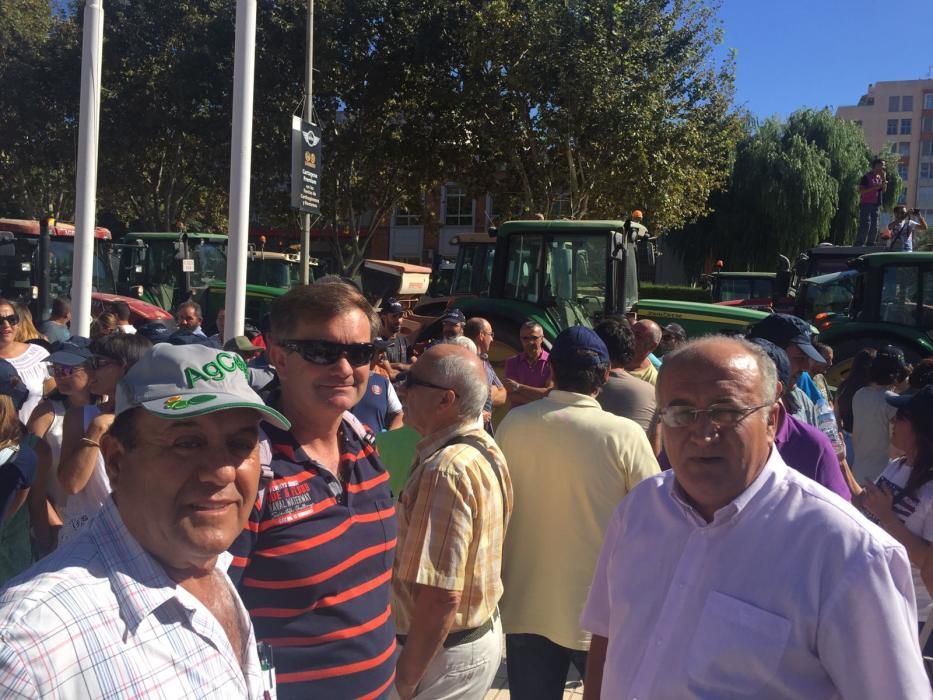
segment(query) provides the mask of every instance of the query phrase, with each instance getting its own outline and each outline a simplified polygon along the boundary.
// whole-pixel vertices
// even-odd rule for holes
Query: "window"
[[[898,154],[901,156],[910,156],[910,142],[898,142]]]
[[[924,109],[933,109],[933,93],[928,93],[924,95]]]
[[[900,194],[897,200],[896,204],[906,204],[907,196],[908,192],[906,186]]]
[[[929,156],[933,155],[933,140],[922,140],[921,143],[921,156]]]
[[[469,196],[464,188],[455,184],[450,184],[445,187],[446,197],[445,220],[445,225],[450,226],[473,226],[473,200]]]
[[[902,180],[906,181],[908,177],[907,166],[903,164],[898,164],[897,169],[898,167],[898,173]]]
[[[907,265],[899,266],[892,265],[885,270],[881,293],[880,308],[881,321],[912,326],[916,325],[916,317],[919,289],[919,267]]]
[[[909,95],[907,96],[902,96],[901,101],[901,111],[906,112],[913,112],[913,96]]]
[[[401,203],[395,210],[393,220],[393,225],[397,227],[402,226],[418,226],[422,224],[420,206],[416,204],[406,203]]]
[[[933,179],[933,163],[929,162],[921,162],[919,166],[919,179]]]
[[[922,132],[933,132],[933,117],[928,116],[923,118],[922,123]]]
[[[900,135],[910,135],[911,133],[912,119],[901,119],[900,124]]]
[[[890,96],[888,104],[888,112],[900,112],[900,96]]]
[[[898,119],[887,119],[887,126],[886,135],[896,135],[898,127]]]
[[[538,301],[539,293],[539,271],[541,267],[542,240],[540,236],[517,235],[510,239],[507,263],[507,275],[503,298],[512,298],[534,303]]]

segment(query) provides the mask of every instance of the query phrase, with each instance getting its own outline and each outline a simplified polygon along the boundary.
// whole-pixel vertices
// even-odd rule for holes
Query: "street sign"
[[[292,122],[292,207],[300,211],[315,215],[320,215],[321,132],[320,126],[304,121],[299,117],[293,115]]]
[[[195,263],[194,259],[190,258],[186,258],[182,260],[182,271],[186,273],[195,271]]]

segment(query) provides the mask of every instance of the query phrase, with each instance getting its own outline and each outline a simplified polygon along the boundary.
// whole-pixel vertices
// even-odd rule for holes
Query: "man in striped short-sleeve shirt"
[[[395,631],[390,606],[390,583],[396,540],[396,515],[388,477],[373,447],[372,438],[349,412],[365,393],[379,320],[365,299],[351,286],[334,282],[293,289],[274,303],[271,313],[272,343],[269,356],[279,375],[281,389],[269,402],[294,421],[291,431],[267,429],[271,477],[264,481],[246,528],[230,551],[235,556],[230,570],[254,623],[257,639],[272,645],[279,698],[325,698],[334,700],[385,697],[393,685],[396,653]]]

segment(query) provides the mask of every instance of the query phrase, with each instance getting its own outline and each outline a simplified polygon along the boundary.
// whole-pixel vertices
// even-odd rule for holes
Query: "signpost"
[[[320,215],[320,177],[321,155],[321,130],[319,126],[311,124],[294,115],[292,121],[292,207],[304,213],[316,215]]]

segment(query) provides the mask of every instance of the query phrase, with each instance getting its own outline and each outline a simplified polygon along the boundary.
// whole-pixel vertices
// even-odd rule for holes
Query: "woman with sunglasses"
[[[87,360],[88,378],[87,389],[102,400],[96,405],[70,406],[63,419],[62,442],[58,481],[67,496],[66,516],[59,536],[60,544],[72,539],[91,523],[109,496],[111,490],[100,448],[100,440],[112,424],[116,387],[125,374],[151,347],[151,341],[141,336],[118,333],[93,340],[89,347],[91,357]]]
[[[26,430],[19,418],[20,407],[28,399],[28,391],[9,362],[0,360],[0,583],[26,569],[33,561],[31,535],[35,537],[39,551],[46,551],[50,546],[47,505],[45,487],[50,461],[50,451],[44,443]]]
[[[60,528],[66,513],[68,495],[59,483],[57,475],[60,463],[63,434],[64,417],[68,408],[86,406],[93,403],[95,399],[89,388],[89,373],[86,365],[92,356],[88,339],[75,336],[59,344],[48,360],[56,388],[36,406],[27,428],[30,432],[42,438],[51,450],[51,463],[47,494],[61,522],[54,523]]]
[[[28,396],[19,412],[20,422],[27,423],[33,410],[43,396],[44,383],[49,377],[45,361],[49,353],[42,347],[17,340],[17,334],[21,319],[14,306],[13,302],[0,298],[0,359],[4,359],[12,365],[28,391]]]
[[[874,483],[869,483],[854,501],[906,548],[911,563],[919,620],[921,626],[933,609],[933,599],[923,582],[920,573],[927,560],[933,558],[931,547],[933,540],[933,386],[927,386],[913,394],[887,396],[887,401],[896,411],[892,423],[891,445],[903,452],[903,456],[892,460]]]

